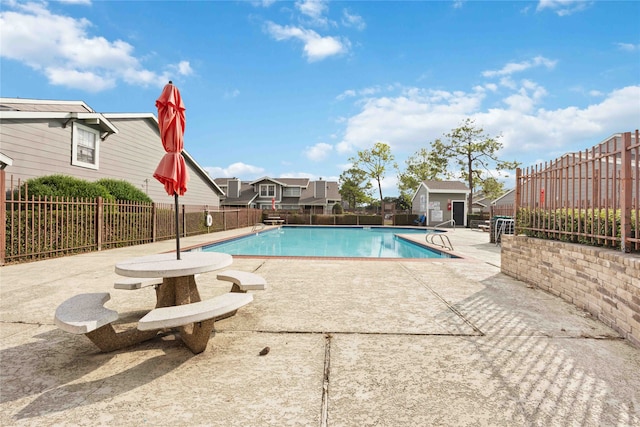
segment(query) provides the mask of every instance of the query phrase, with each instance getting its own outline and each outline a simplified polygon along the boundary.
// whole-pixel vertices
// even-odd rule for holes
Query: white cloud
[[[551,60],[541,56],[537,56],[530,61],[525,61],[517,63],[514,62],[508,63],[500,70],[492,70],[482,71],[482,76],[486,77],[509,76],[514,73],[521,72],[534,67],[544,66],[548,69],[553,69],[558,61]]]
[[[333,146],[329,144],[325,143],[318,143],[313,146],[306,148],[305,156],[310,160],[315,161],[321,161],[326,159],[333,150]]]
[[[115,87],[116,83],[115,79],[104,76],[100,76],[90,71],[81,71],[70,69],[49,67],[44,70],[44,72],[50,82],[54,85],[59,85],[72,87],[80,89],[84,89],[90,92],[98,92]]]
[[[293,38],[303,42],[305,55],[309,62],[321,60],[331,56],[342,54],[348,51],[351,43],[347,40],[341,40],[337,38],[329,36],[321,36],[314,31],[302,28],[287,26],[282,26],[271,22],[267,22],[266,31],[277,41],[287,40]]]
[[[177,65],[177,69],[179,73],[180,74],[186,76],[190,75],[194,72],[193,71],[188,61],[182,61]]]
[[[360,31],[364,30],[366,28],[366,24],[363,18],[359,15],[351,14],[347,9],[343,9],[342,25],[346,27],[350,27],[355,28]]]
[[[276,0],[255,0],[250,2],[252,3],[251,4],[257,7],[262,7],[267,8],[271,6],[272,4],[276,3]]]
[[[295,3],[295,7],[299,10],[302,15],[304,15],[310,19],[309,24],[311,25],[325,27],[327,26],[328,22],[327,18],[323,16],[328,10],[328,5],[326,1],[322,0],[300,0]]]
[[[347,98],[355,97],[357,93],[356,92],[355,90],[349,89],[350,90],[346,90],[340,94],[335,98],[338,100],[343,100]]]
[[[631,52],[639,51],[640,49],[640,44],[624,43],[616,43],[616,44],[620,50]]]
[[[540,86],[534,82],[525,79],[522,83],[522,87],[515,93],[505,98],[504,101],[511,110],[523,113],[532,111],[534,106],[538,104],[547,93],[544,87]]]
[[[230,99],[238,97],[240,95],[240,91],[238,89],[234,89],[230,91],[226,91],[224,94],[224,98],[226,99]]]
[[[352,89],[346,90],[337,96],[335,99],[341,101],[348,98],[352,98],[358,96],[365,97],[369,97],[374,95],[385,91],[389,92],[400,88],[402,87],[398,85],[394,84],[393,85],[381,86],[374,86],[368,87],[361,89],[356,90]]]
[[[264,175],[265,169],[263,168],[239,162],[236,162],[225,168],[210,166],[204,168],[212,178],[235,177],[245,180],[249,180],[258,178]]]
[[[468,92],[454,92],[430,90],[419,88],[407,88],[400,96],[372,98],[363,103],[360,112],[348,118],[341,141],[335,146],[337,153],[346,154],[368,148],[377,141],[388,143],[398,158],[428,146],[434,140],[458,126],[464,118],[471,118],[490,135],[502,135],[503,150],[501,154],[505,159],[522,161],[528,158],[544,158],[551,160],[563,152],[585,149],[598,142],[598,138],[617,132],[634,131],[637,127],[637,119],[640,115],[640,86],[631,86],[618,89],[606,94],[590,105],[584,107],[570,106],[551,110],[539,107],[547,95],[546,89],[533,81],[525,80],[514,90],[503,96],[501,107],[490,108],[482,107],[487,93],[481,88]]]
[[[555,12],[559,16],[567,16],[576,12],[584,10],[590,6],[594,2],[586,0],[540,0],[536,10],[541,11],[545,9],[549,9]]]
[[[0,14],[0,54],[2,58],[18,61],[46,75],[51,84],[65,86],[92,92],[96,92],[114,87],[119,80],[136,85],[151,85],[162,87],[170,77],[169,71],[173,70],[182,75],[189,75],[192,71],[187,61],[170,66],[168,70],[160,73],[145,69],[134,55],[134,47],[123,40],[110,41],[103,37],[89,35],[93,25],[89,20],[83,18],[75,19],[71,17],[52,13],[46,7],[46,3],[16,3],[5,3],[5,9]]]
[[[58,2],[68,4],[91,5],[91,0],[58,0]]]

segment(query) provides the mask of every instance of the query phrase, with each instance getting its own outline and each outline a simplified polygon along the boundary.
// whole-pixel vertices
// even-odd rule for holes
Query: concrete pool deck
[[[101,354],[85,336],[65,333],[53,325],[54,310],[63,300],[82,292],[111,292],[107,306],[120,312],[123,323],[151,309],[156,301],[152,288],[130,291],[113,289],[115,263],[132,257],[174,250],[174,240],[4,267],[0,268],[0,426],[38,425],[271,426],[433,426],[489,425],[493,426],[640,425],[640,351],[586,313],[553,296],[500,273],[500,251],[483,232],[459,228],[449,234],[456,252],[466,257],[461,260],[384,260],[364,261],[236,258],[231,268],[259,273],[267,279],[268,290],[252,292],[255,300],[232,317],[216,323],[216,332],[204,353],[193,355],[172,333],[120,351]],[[197,278],[203,299],[229,291],[230,285],[216,280],[215,271]],[[245,229],[180,239],[183,248],[249,231]],[[268,355],[258,356],[265,346],[271,347]]]

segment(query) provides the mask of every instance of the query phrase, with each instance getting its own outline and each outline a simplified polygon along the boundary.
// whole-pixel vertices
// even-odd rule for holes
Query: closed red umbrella
[[[170,81],[164,88],[160,96],[156,101],[156,105],[158,112],[158,121],[161,140],[166,152],[156,169],[153,176],[163,184],[168,195],[173,195],[175,201],[176,233],[176,243],[177,259],[180,259],[179,228],[178,203],[178,196],[183,195],[187,190],[187,184],[189,177],[184,158],[181,153],[184,147],[185,109],[179,90]]]

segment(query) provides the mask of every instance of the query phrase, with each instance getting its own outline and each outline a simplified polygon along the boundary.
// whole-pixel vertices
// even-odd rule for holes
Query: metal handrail
[[[495,227],[495,238],[494,236],[496,246],[501,243],[501,236],[504,234],[513,234],[515,221],[512,219],[508,219],[500,218],[496,220]]]
[[[446,224],[452,224],[454,229],[456,224],[454,219],[450,219],[450,220],[445,221],[436,225],[430,228],[436,228]]]
[[[449,250],[453,251],[454,249],[448,237],[443,233],[426,233],[425,238],[426,242],[433,245],[442,247]],[[436,243],[433,239],[437,237],[440,239],[441,243]]]
[[[252,228],[252,232],[263,230],[265,228],[265,224],[261,223],[255,223],[253,227]]]

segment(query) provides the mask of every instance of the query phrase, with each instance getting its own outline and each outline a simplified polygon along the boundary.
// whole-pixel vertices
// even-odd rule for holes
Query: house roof
[[[23,112],[65,112],[88,113],[95,113],[95,111],[85,103],[82,101],[72,101],[50,100],[35,99],[15,98],[0,98],[0,111]]]
[[[448,181],[430,180],[422,181],[416,190],[413,195],[412,200],[413,201],[419,192],[420,187],[424,187],[428,193],[449,193],[468,194],[470,191],[467,186],[463,183],[459,181]]]
[[[307,178],[277,178],[278,181],[285,184],[285,185],[290,187],[295,186],[304,187],[308,187],[310,180]]]
[[[56,103],[50,103],[54,101],[43,101],[38,103],[39,100],[28,100],[30,103],[14,103],[12,98],[0,98],[0,118],[5,119],[20,119],[24,120],[35,119],[59,119],[65,128],[71,121],[79,121],[87,124],[98,125],[104,134],[101,139],[105,139],[109,134],[118,133],[118,129],[106,118],[104,114],[96,113],[80,101],[64,103],[60,101]],[[18,101],[27,101],[19,99]]]
[[[495,204],[497,203],[504,198],[510,195],[514,192],[515,192],[515,189],[512,189],[507,191],[499,197],[495,199],[492,203]]]
[[[114,120],[121,119],[125,120],[128,119],[137,119],[148,120],[154,123],[153,128],[158,130],[158,135],[160,139],[157,117],[152,113],[106,113],[103,114],[106,118]],[[206,182],[220,195],[224,195],[224,192],[210,176],[197,162],[188,152],[185,148],[182,152],[184,159],[199,173],[205,182]]]
[[[11,166],[13,163],[13,159],[8,156],[7,156],[2,153],[0,153],[0,169],[4,169],[7,166]]]
[[[265,181],[269,181],[279,185],[286,186],[286,184],[276,179],[265,176],[262,177],[251,182],[248,184],[252,185]]]
[[[421,183],[432,192],[442,192],[465,193],[469,193],[469,189],[465,184],[459,181],[448,181],[430,180],[426,180]]]
[[[273,178],[266,176],[264,176],[251,182],[248,184],[253,185],[265,181],[269,181],[284,187],[301,187],[306,188],[309,183],[309,178]]]

